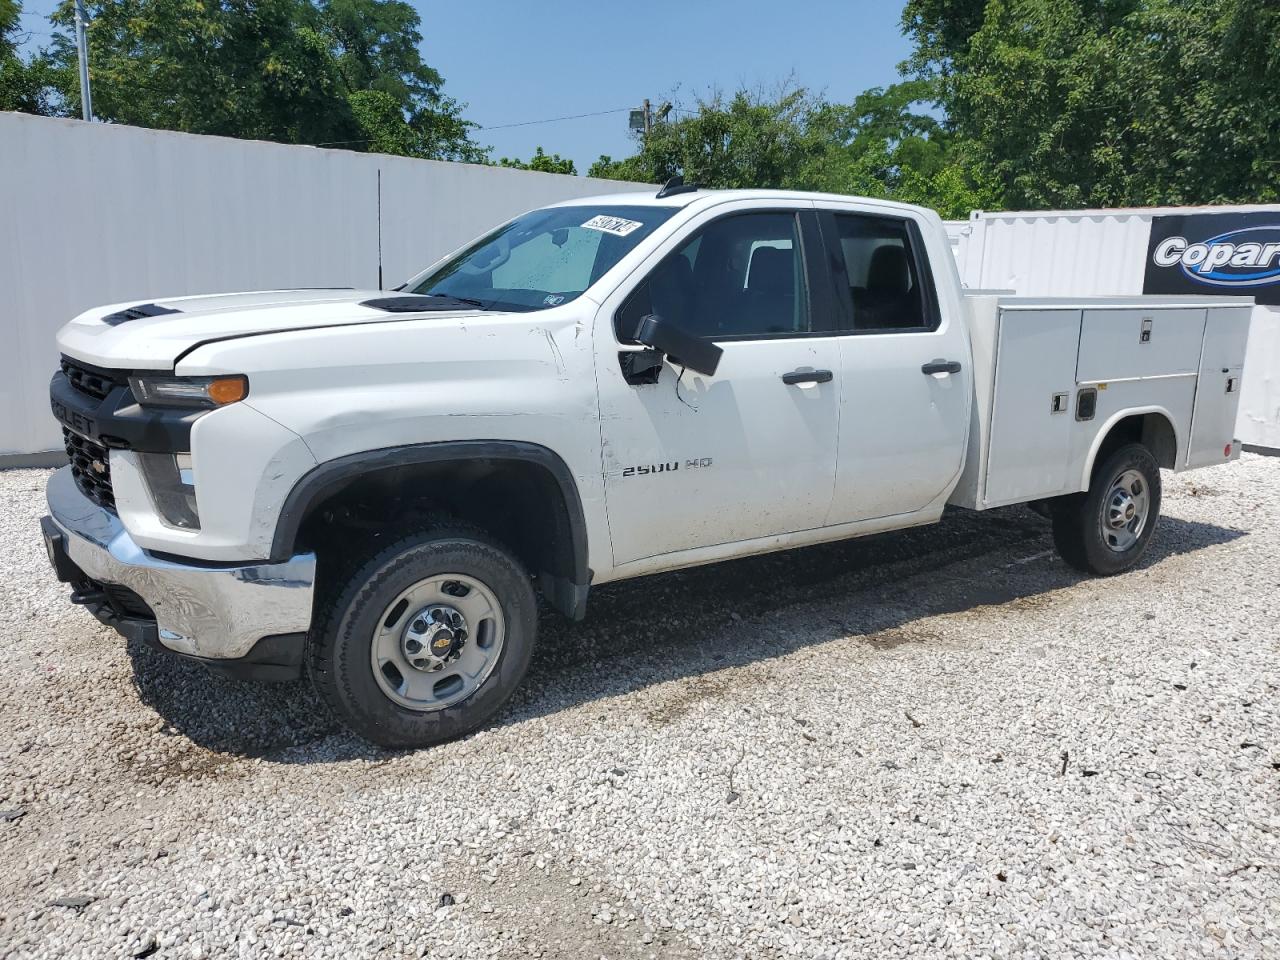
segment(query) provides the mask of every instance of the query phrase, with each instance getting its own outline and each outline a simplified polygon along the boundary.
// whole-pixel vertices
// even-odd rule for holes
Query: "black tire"
[[[1149,546],[1158,521],[1161,501],[1161,480],[1159,466],[1148,449],[1139,443],[1131,443],[1120,447],[1106,457],[1094,471],[1089,492],[1061,498],[1055,502],[1052,517],[1055,544],[1060,555],[1067,564],[1083,572],[1104,576],[1111,576],[1131,569],[1141,558]],[[1112,548],[1104,535],[1104,515],[1108,510],[1109,497],[1117,480],[1128,471],[1136,471],[1142,478],[1149,501],[1145,521],[1135,541],[1123,550]]]
[[[330,596],[319,605],[308,646],[308,671],[317,693],[349,728],[373,744],[392,749],[417,749],[461,736],[485,724],[503,705],[523,680],[533,651],[536,632],[536,600],[529,575],[515,557],[475,529],[449,525],[408,536],[384,548],[331,585]],[[442,573],[459,573],[483,583],[497,598],[505,625],[504,639],[494,667],[475,691],[457,703],[427,712],[410,709],[386,695],[375,676],[370,654],[377,621],[396,596],[420,580]]]

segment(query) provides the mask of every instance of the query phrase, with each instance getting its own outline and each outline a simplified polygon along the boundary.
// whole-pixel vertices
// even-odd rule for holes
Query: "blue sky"
[[[900,0],[652,0],[625,4],[596,0],[478,0],[444,3],[409,0],[421,14],[424,58],[444,75],[446,93],[467,104],[466,117],[491,129],[476,130],[477,141],[494,146],[494,156],[529,157],[537,146],[573,158],[582,173],[602,153],[623,157],[632,151],[625,108],[636,107],[646,96],[656,103],[673,96],[688,103],[714,89],[730,92],[740,87],[772,89],[789,78],[834,100],[848,101],[867,87],[886,85],[898,79],[897,66],[910,52],[899,30]],[[32,31],[49,31],[46,17],[56,0],[26,0],[23,26]],[[527,122],[602,111],[620,112],[548,123]],[[32,44],[48,43],[47,32],[32,35]]]

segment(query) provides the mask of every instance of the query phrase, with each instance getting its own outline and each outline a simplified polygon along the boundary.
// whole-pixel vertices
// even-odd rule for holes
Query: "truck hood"
[[[178,357],[202,343],[236,337],[351,324],[400,321],[428,316],[443,319],[476,313],[468,309],[414,313],[393,313],[361,305],[363,301],[395,295],[387,291],[343,288],[266,291],[134,301],[89,309],[59,330],[56,341],[62,353],[95,366],[118,369],[172,369]]]

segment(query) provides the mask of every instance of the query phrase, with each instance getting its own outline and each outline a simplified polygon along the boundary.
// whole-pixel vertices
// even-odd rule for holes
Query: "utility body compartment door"
[[[1126,308],[1084,308],[1080,340],[1077,378],[1081,385],[1160,376],[1191,376],[1198,371],[1205,326],[1205,309],[1154,307],[1149,310]]]
[[[1069,474],[1074,420],[1077,355],[1081,334],[1081,311],[1077,309],[1000,309],[984,502],[987,507],[1056,495],[1072,488],[1076,479]]]
[[[1245,352],[1252,312],[1251,307],[1210,307],[1208,311],[1192,420],[1191,435],[1184,466],[1191,468],[1221,463],[1232,458],[1236,451],[1226,446],[1233,443],[1238,410]]]

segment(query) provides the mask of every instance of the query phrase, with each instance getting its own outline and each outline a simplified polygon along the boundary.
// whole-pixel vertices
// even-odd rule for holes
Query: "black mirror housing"
[[[664,320],[658,314],[650,314],[641,318],[632,337],[635,341],[663,352],[672,362],[707,376],[714,376],[723,352],[721,347],[712,342],[695,337]]]

